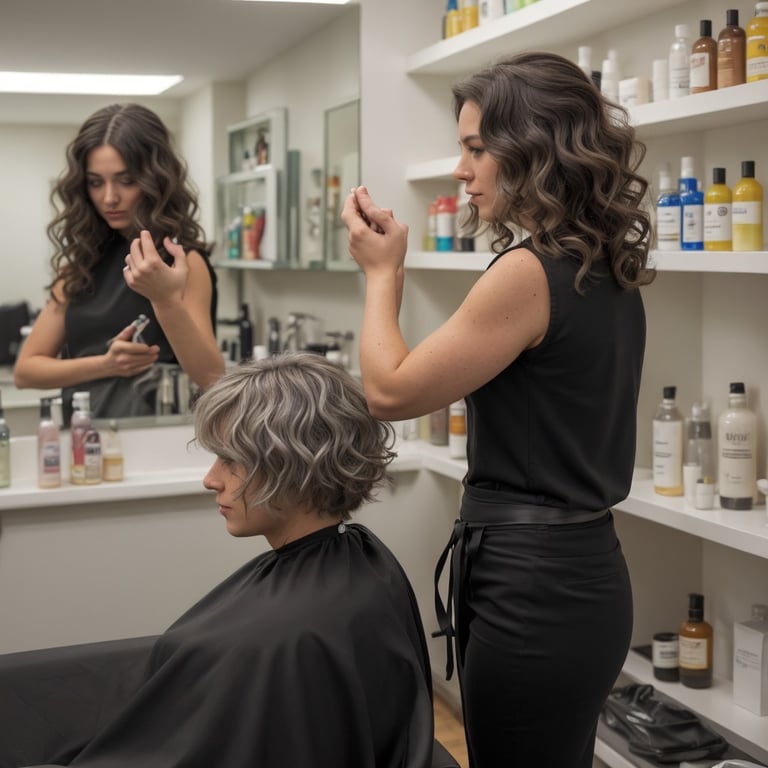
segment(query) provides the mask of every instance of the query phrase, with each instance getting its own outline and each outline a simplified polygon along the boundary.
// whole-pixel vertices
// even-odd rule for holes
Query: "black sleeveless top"
[[[630,488],[636,448],[636,412],[645,343],[645,313],[639,290],[623,291],[608,272],[598,282],[583,281],[581,295],[573,287],[579,264],[567,258],[555,259],[536,253],[529,239],[514,248],[525,247],[537,256],[544,269],[549,286],[551,307],[549,326],[544,339],[537,347],[526,351],[494,379],[467,396],[468,468],[465,484],[504,492],[507,500],[575,510],[598,510],[610,507],[627,497]]]
[[[94,284],[90,292],[68,301],[65,317],[65,344],[61,357],[70,359],[103,354],[109,341],[142,313],[151,320],[142,335],[147,344],[160,346],[158,363],[177,363],[175,355],[155,315],[150,301],[129,288],[123,277],[124,259],[129,250],[130,241],[114,232],[102,249],[102,257],[93,269]],[[155,384],[142,374],[137,377],[119,377],[99,379],[62,389],[64,423],[68,425],[71,414],[72,394],[76,391],[89,391],[91,395],[91,410],[94,418],[102,418],[150,415],[155,413]],[[206,254],[202,253],[212,281],[211,315],[212,327],[216,327],[217,294],[215,274]]]

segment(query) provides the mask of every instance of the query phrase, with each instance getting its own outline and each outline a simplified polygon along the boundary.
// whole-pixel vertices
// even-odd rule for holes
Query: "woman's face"
[[[465,102],[460,111],[458,122],[459,143],[461,150],[460,160],[453,174],[455,178],[465,183],[465,191],[470,197],[470,202],[477,207],[479,218],[487,223],[493,221],[497,192],[496,188],[498,168],[498,163],[486,150],[480,137],[481,110],[474,102]]]
[[[86,184],[90,200],[101,217],[114,229],[128,237],[135,231],[136,221],[136,213],[142,194],[138,184],[128,171],[122,156],[113,146],[103,145],[89,151],[86,160]]]

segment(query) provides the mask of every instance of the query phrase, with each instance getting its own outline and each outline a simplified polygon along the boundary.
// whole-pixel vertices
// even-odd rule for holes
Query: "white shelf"
[[[680,272],[740,274],[768,274],[768,251],[742,252],[680,251],[659,252],[651,251],[651,262],[659,272]],[[484,251],[464,252],[409,251],[406,257],[405,268],[411,270],[443,270],[483,272],[493,258],[492,253]]]
[[[409,74],[425,74],[460,75],[489,63],[498,58],[524,49],[551,48],[572,41],[594,36],[600,32],[679,4],[684,0],[645,0],[641,3],[612,0],[541,0],[531,5],[505,15],[497,20],[436,43],[407,57],[405,70]]]
[[[405,269],[470,271],[483,272],[493,257],[488,251],[457,252],[453,251],[409,251],[406,256],[405,263]]]
[[[660,692],[674,699],[684,706],[717,725],[717,729],[734,747],[747,753],[764,763],[768,763],[768,718],[757,716],[733,703],[731,682],[715,679],[711,688],[705,689],[690,689],[677,682],[663,682],[654,678],[651,661],[631,650],[623,668],[624,674],[636,681],[651,684]]]
[[[768,251],[733,252],[696,251],[687,250],[685,251],[652,251],[651,256],[652,262],[658,271],[685,272],[716,273],[768,274]]]
[[[452,176],[452,172],[456,167],[459,160],[459,155],[411,164],[406,167],[406,181],[449,180],[456,182]]]
[[[217,259],[212,262],[212,265],[217,268],[237,270],[271,270],[288,269],[289,265],[283,262],[277,262],[264,259],[242,260],[244,259]]]
[[[628,499],[615,506],[618,510],[659,524],[763,558],[768,559],[768,515],[764,503],[750,510],[729,510],[718,508],[710,510],[699,510],[687,505],[683,497],[665,497],[654,493],[648,470],[637,470]],[[764,724],[768,733],[768,720]]]

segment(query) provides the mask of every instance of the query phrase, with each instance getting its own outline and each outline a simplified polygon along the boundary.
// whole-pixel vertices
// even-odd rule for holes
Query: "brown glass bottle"
[[[693,44],[690,57],[690,93],[700,93],[717,89],[717,60],[718,50],[717,43],[712,37],[712,21],[704,18],[700,23],[700,38]]]
[[[739,25],[739,14],[738,9],[728,9],[726,13],[726,25],[719,34],[717,45],[718,52],[717,57],[717,87],[722,88],[741,84],[746,82],[746,33]]]
[[[689,598],[688,620],[681,624],[679,632],[679,672],[680,682],[684,685],[691,688],[709,688],[712,684],[713,636],[713,630],[711,625],[703,619],[704,611],[704,598],[702,594],[690,593]]]

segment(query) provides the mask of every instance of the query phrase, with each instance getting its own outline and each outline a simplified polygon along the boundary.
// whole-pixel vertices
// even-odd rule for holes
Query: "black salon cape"
[[[433,723],[430,670],[423,630],[411,585],[390,551],[363,525],[332,526],[256,558],[229,577],[179,619],[155,643],[143,681],[118,716],[92,738],[68,765],[90,768],[428,768],[431,762]],[[61,760],[60,755],[35,758],[40,762]]]

